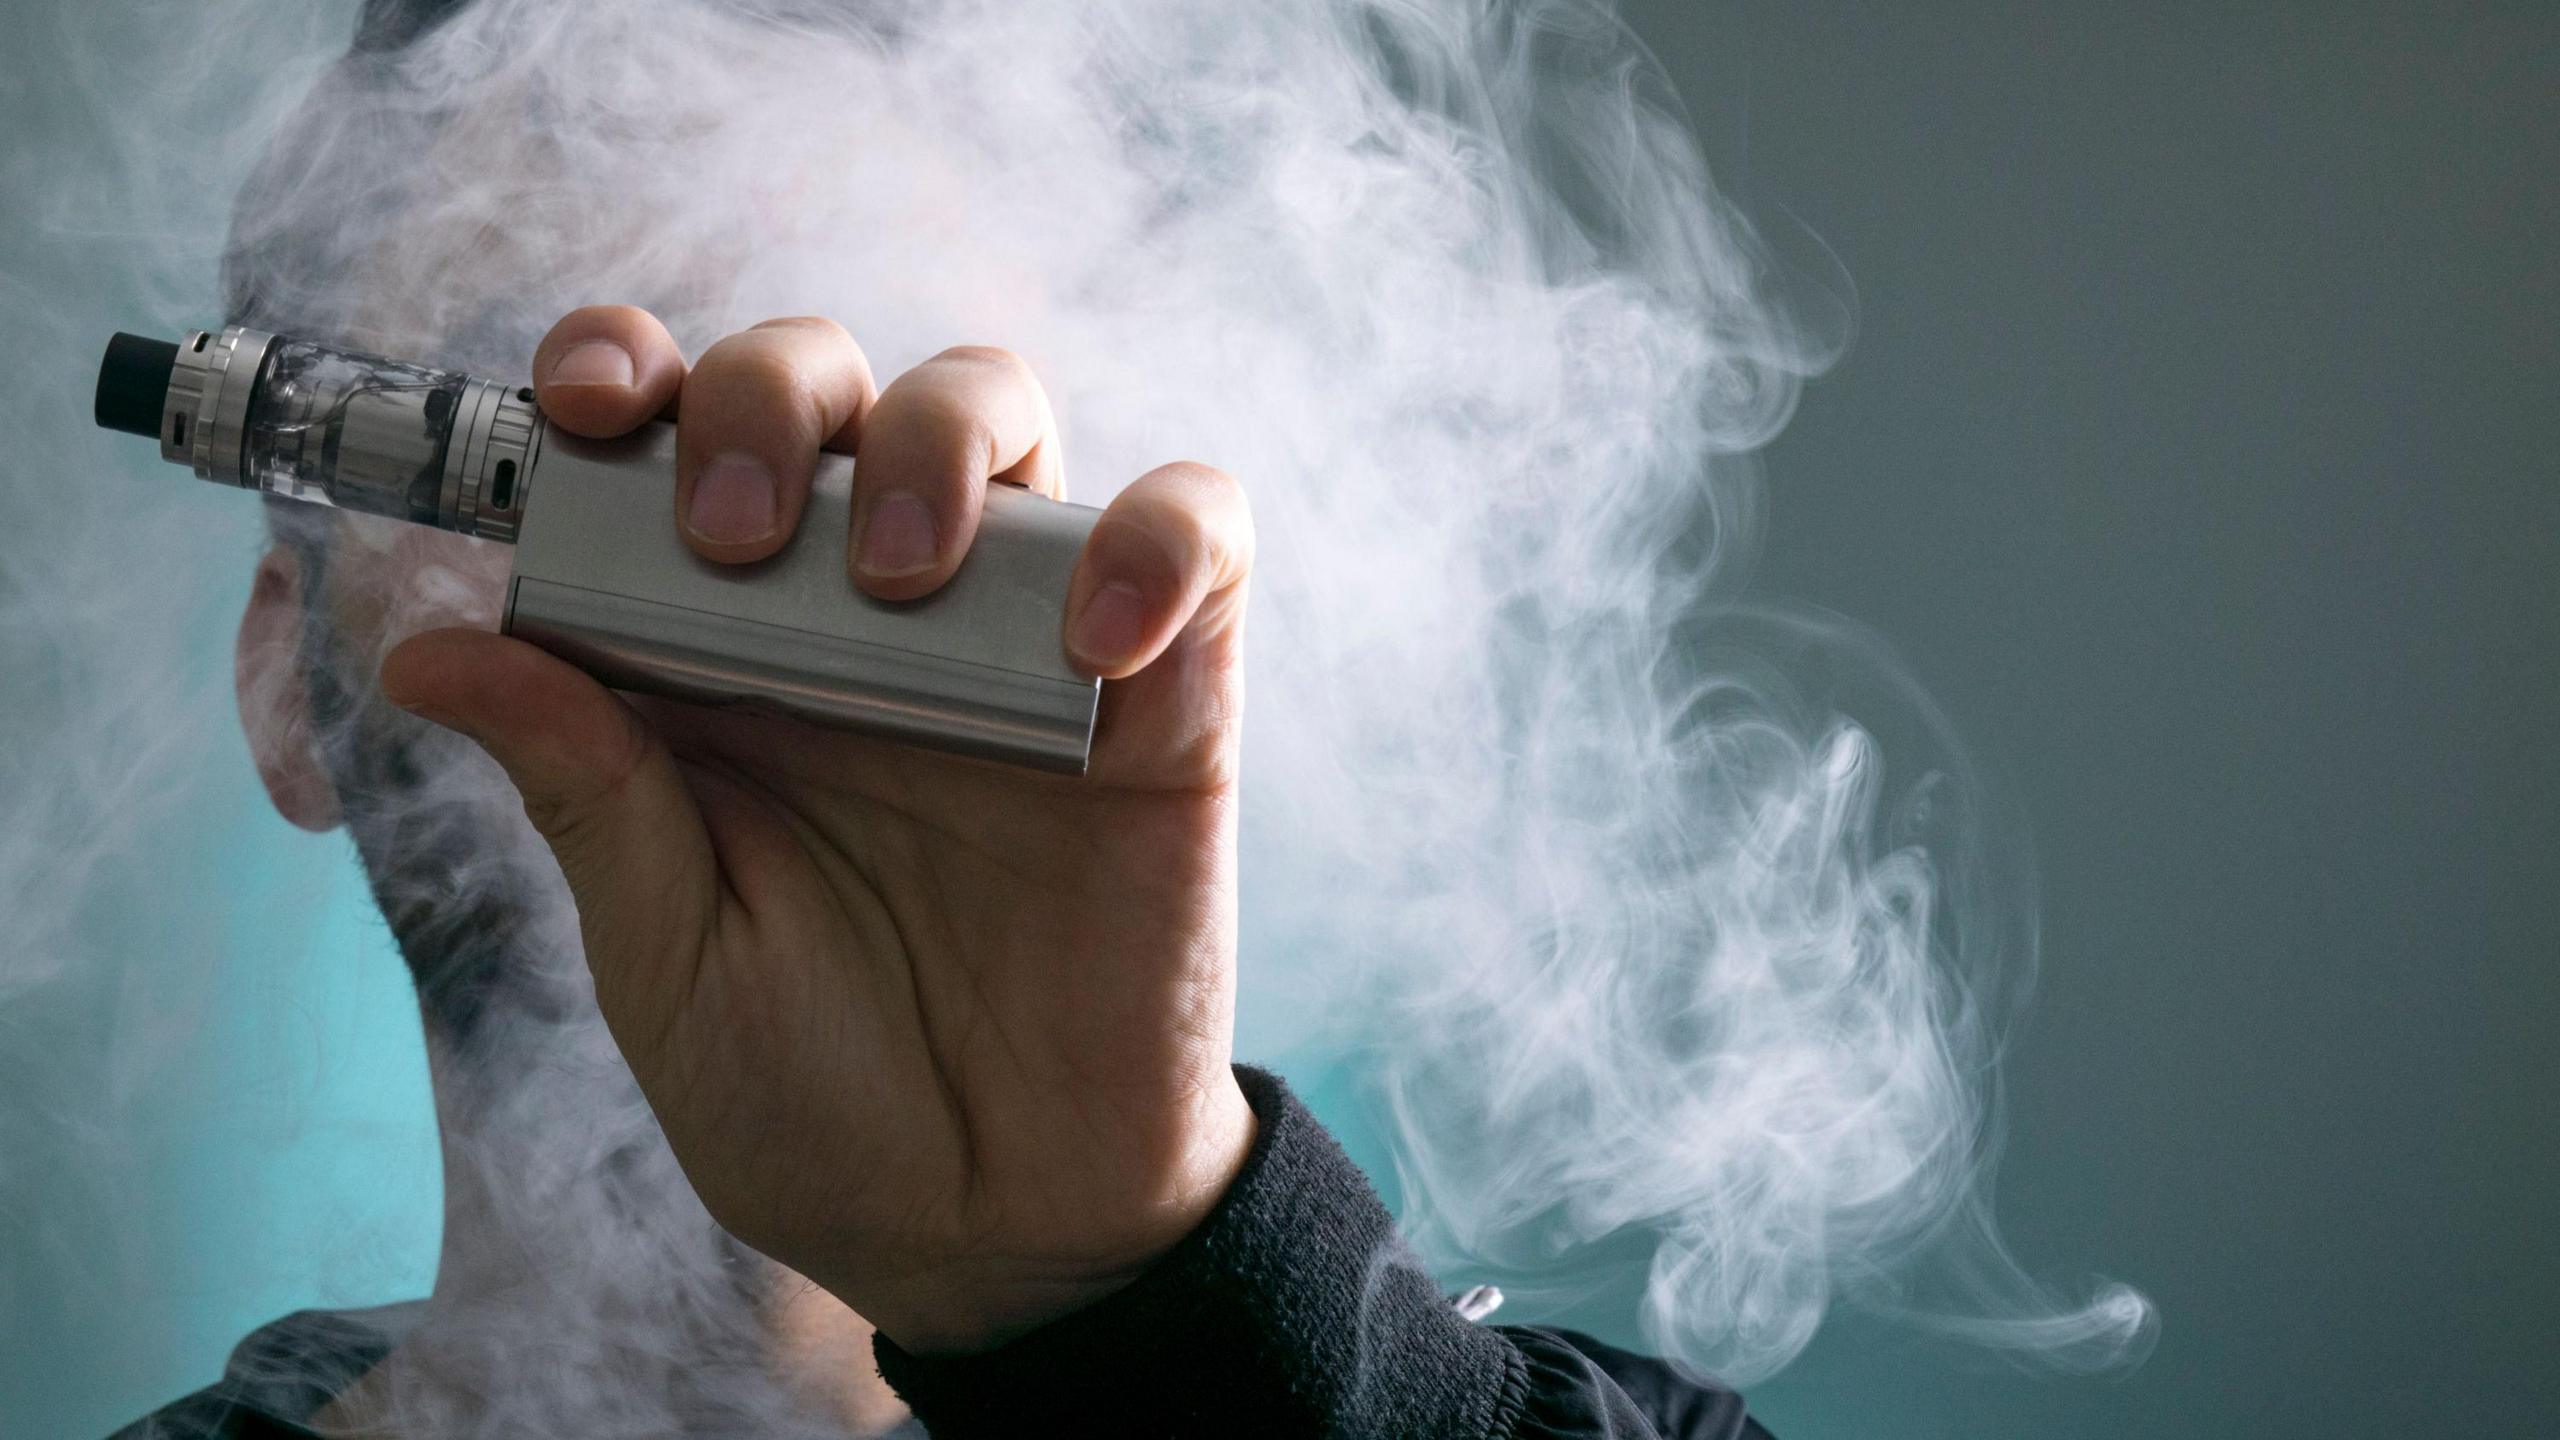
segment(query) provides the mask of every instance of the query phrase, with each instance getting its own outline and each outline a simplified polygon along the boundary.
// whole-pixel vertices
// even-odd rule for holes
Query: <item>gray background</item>
[[[2032,1378],[1938,1345],[1844,1324],[1753,1398],[1782,1437],[2560,1435],[2560,1061],[2555,1061],[2553,643],[2560,620],[2560,407],[2554,394],[2560,147],[2560,5],[1636,3],[1629,14],[1690,102],[1722,181],[1778,224],[1790,213],[1832,250],[1859,290],[1855,343],[1768,455],[1773,511],[1759,588],[1829,606],[1880,628],[1942,700],[2031,822],[2043,868],[2046,957],[2039,1000],[2008,1068],[2012,1132],[1999,1206],[2022,1258],[2056,1276],[2105,1270],[2149,1291],[2165,1321],[2150,1365],[2123,1381]]]

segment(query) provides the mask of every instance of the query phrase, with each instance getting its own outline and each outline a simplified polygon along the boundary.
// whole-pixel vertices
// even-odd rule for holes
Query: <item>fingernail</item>
[[[554,385],[604,385],[628,387],[634,383],[635,365],[630,353],[615,342],[598,339],[579,343],[562,354],[551,367],[547,383]]]
[[[880,496],[873,504],[865,521],[857,556],[857,567],[867,575],[883,578],[905,576],[933,568],[938,556],[938,539],[935,521],[929,509],[918,497],[901,491]]]
[[[1137,652],[1144,639],[1145,600],[1137,588],[1123,581],[1107,582],[1090,597],[1069,628],[1068,644],[1075,657],[1092,668],[1110,668],[1125,662]]]
[[[747,543],[767,538],[775,528],[777,504],[776,482],[771,471],[759,460],[741,452],[728,452],[715,457],[698,477],[687,516],[687,526],[700,538],[717,543]]]

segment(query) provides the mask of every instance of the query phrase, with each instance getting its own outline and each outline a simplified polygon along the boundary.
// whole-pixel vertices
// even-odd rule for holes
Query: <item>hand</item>
[[[1078,665],[1106,679],[1089,774],[1079,780],[1019,771],[764,717],[621,696],[531,644],[450,629],[410,638],[386,658],[380,686],[394,702],[473,738],[505,768],[567,877],[603,1015],[701,1200],[730,1233],[829,1289],[903,1347],[920,1352],[983,1349],[1111,1292],[1195,1228],[1238,1171],[1255,1123],[1232,1076],[1236,771],[1250,516],[1236,483],[1209,467],[1175,463],[1135,480],[1093,529],[1067,597],[1064,642]],[[793,535],[821,448],[858,453],[849,565],[856,584],[885,599],[929,594],[962,562],[990,482],[1060,492],[1061,448],[1043,391],[1023,362],[999,350],[946,350],[879,391],[853,338],[826,320],[776,320],[719,341],[691,369],[656,319],[630,307],[593,307],[563,318],[536,351],[537,399],[553,423],[587,436],[622,434],[675,405],[680,459],[673,514],[696,552],[732,564],[769,556]]]

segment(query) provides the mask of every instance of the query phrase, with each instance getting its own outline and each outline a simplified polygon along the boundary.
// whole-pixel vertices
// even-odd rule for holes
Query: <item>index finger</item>
[[[849,569],[860,588],[881,599],[908,600],[933,592],[956,571],[975,536],[988,483],[1010,483],[1058,498],[1064,486],[1057,428],[1046,393],[1027,363],[1009,351],[961,345],[942,352],[902,375],[883,391],[865,424],[853,485],[854,518],[848,542]]]
[[[664,325],[648,312],[633,306],[606,305],[575,308],[554,325],[537,347],[533,362],[536,402],[547,418],[573,433],[597,439],[622,435],[657,417],[674,398],[686,374],[685,358]]]

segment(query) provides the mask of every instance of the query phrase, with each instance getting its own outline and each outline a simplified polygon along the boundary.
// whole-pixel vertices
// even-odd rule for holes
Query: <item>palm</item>
[[[1184,1178],[1166,1105],[1224,1075],[1232,988],[1232,837],[1223,740],[1207,754],[1170,757],[1149,746],[1147,704],[1204,667],[1173,666],[1160,683],[1117,694],[1090,780],[1035,776],[769,720],[648,703],[643,711],[675,759],[698,833],[688,874],[612,913],[586,915],[589,949],[620,952],[598,968],[605,1011],[674,1145],[713,1209],[744,1237],[776,1253],[852,1253],[882,1271],[992,1262],[1091,1228],[1091,1216],[1144,1215]],[[1107,1267],[1146,1248],[1147,1234],[1085,1233],[1089,1261]],[[770,1083],[777,1072],[805,1078],[787,1089]],[[843,1162],[813,1165],[812,1145]]]

